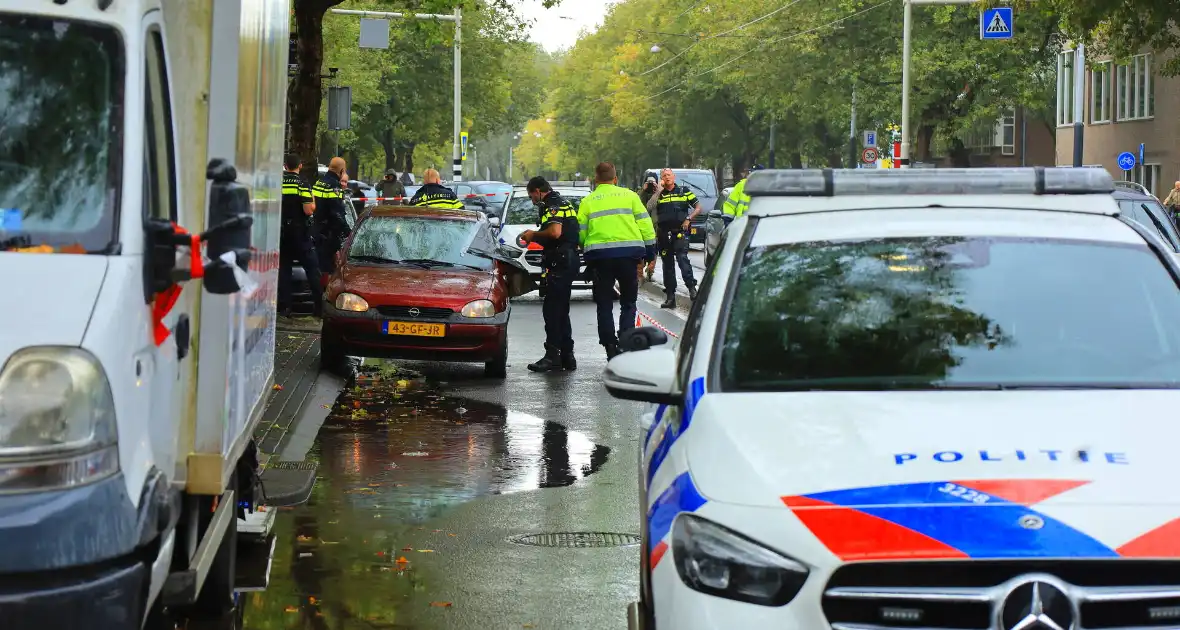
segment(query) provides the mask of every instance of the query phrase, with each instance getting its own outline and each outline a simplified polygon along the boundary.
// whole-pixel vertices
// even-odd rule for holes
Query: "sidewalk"
[[[308,331],[313,327],[281,318],[276,332],[274,380],[275,388],[254,434],[263,462],[262,478],[268,503],[275,506],[299,504],[306,500],[315,482],[316,464],[304,460],[344,383],[343,379],[319,369],[319,335]]]

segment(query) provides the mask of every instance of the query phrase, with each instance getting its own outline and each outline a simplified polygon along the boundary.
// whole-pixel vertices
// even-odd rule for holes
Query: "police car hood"
[[[1180,401],[1180,390],[940,392],[736,394],[704,395],[684,436],[691,435],[686,453],[694,485],[705,500],[787,510],[831,550],[842,557],[857,557],[857,548],[899,557],[1013,557],[1141,555],[1180,555],[1180,425],[1170,420]]]

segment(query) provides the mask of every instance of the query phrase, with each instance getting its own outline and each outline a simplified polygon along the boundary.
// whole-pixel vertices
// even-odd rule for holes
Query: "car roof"
[[[377,206],[369,210],[366,214],[373,217],[400,217],[407,218],[411,217],[433,219],[446,219],[463,220],[475,222],[479,221],[480,217],[478,212],[468,210],[435,208],[419,206]]]

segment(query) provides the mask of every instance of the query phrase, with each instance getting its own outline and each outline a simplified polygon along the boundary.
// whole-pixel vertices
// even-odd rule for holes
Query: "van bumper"
[[[6,588],[0,591],[0,614],[5,630],[138,630],[142,625],[145,607],[143,597],[147,590],[147,568],[142,562],[126,566],[110,567],[47,574],[5,575],[5,582],[13,585],[24,583],[23,588]]]

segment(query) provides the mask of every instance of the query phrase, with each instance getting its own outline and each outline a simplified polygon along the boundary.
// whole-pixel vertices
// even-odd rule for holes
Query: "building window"
[[[1001,154],[1005,156],[1014,156],[1016,153],[1015,140],[1016,114],[1014,108],[1005,110],[997,124],[996,133],[995,144],[1001,148]]]
[[[1118,66],[1116,71],[1115,92],[1118,120],[1133,120],[1151,118],[1154,114],[1154,88],[1151,71],[1151,54],[1135,55],[1128,64]]]
[[[1074,69],[1076,57],[1073,50],[1069,50],[1058,54],[1057,93],[1057,126],[1073,125],[1075,121],[1074,113],[1075,105],[1075,74]]]
[[[1111,62],[1103,62],[1094,65],[1091,75],[1090,108],[1091,124],[1111,122],[1111,95],[1112,66]]]
[[[1153,195],[1158,196],[1158,192],[1157,187],[1161,177],[1161,165],[1157,164],[1141,164],[1129,171],[1124,171],[1124,180],[1134,182],[1143,186]]]

